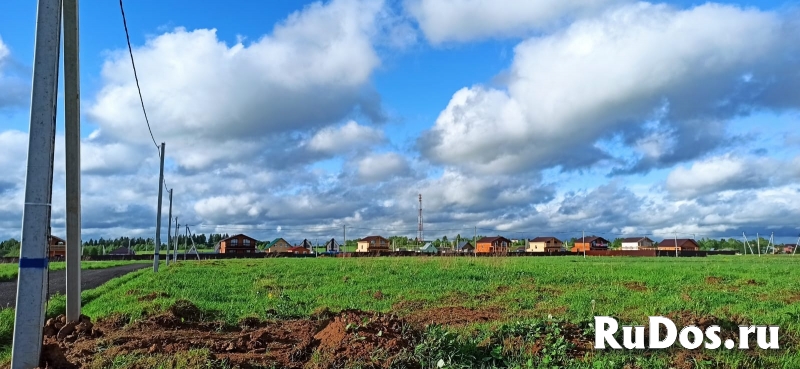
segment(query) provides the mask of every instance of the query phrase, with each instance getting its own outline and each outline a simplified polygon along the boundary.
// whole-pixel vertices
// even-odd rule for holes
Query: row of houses
[[[537,237],[526,241],[524,246],[513,246],[513,240],[500,236],[479,238],[474,244],[468,240],[457,242],[454,247],[436,247],[430,242],[424,242],[416,251],[423,253],[488,253],[533,252],[553,253],[562,251],[581,252],[595,250],[608,250],[611,242],[602,237],[590,236],[579,238],[568,251],[564,241],[552,236]],[[284,253],[307,254],[312,253],[313,245],[307,238],[295,246],[281,238],[277,238],[267,244],[263,251],[257,247],[258,240],[243,234],[238,234],[219,241],[215,246],[215,252],[226,254],[249,253]],[[658,243],[646,236],[625,238],[621,240],[621,250],[644,250],[695,251],[700,249],[699,245],[694,239],[665,239]],[[356,252],[407,251],[411,250],[396,248],[389,239],[378,235],[364,237],[357,241]],[[49,236],[49,258],[65,257],[66,241],[56,236]],[[333,237],[324,244],[325,253],[337,253],[341,251],[341,245]],[[107,254],[110,255],[130,255],[135,253],[127,248],[122,247]],[[784,252],[791,253],[797,245],[784,245]]]
[[[497,253],[518,252],[554,252],[567,251],[564,241],[552,236],[538,237],[528,240],[524,246],[514,246],[512,240],[501,236],[479,238],[474,245],[468,240],[459,242],[453,247],[436,248],[431,242],[425,242],[417,251],[424,253],[455,252]],[[666,239],[658,243],[647,237],[631,237],[622,240],[622,250],[669,250],[694,251],[699,250],[699,245],[694,239]],[[222,240],[215,246],[215,251],[219,253],[251,253],[262,252],[256,247],[257,241],[253,238],[242,234],[238,234]],[[263,252],[273,253],[312,253],[313,244],[305,238],[300,244],[293,245],[282,238],[277,238],[266,245]],[[364,237],[357,241],[356,252],[370,252],[393,251],[398,250],[389,239],[378,235]],[[568,251],[579,252],[594,250],[608,250],[610,242],[602,237],[593,236],[579,238]],[[340,244],[331,238],[325,245],[325,252],[340,252]]]

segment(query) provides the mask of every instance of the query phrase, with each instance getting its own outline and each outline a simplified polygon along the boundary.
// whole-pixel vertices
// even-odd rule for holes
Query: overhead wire
[[[133,70],[141,105],[149,132],[154,145],[159,153],[159,157],[163,156],[158,144],[157,144],[152,131],[146,111],[139,83],[138,76],[135,65],[128,29],[122,0],[119,1],[127,43]]]

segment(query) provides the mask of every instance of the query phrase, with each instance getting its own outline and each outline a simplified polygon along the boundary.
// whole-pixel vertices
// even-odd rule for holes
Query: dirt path
[[[92,289],[97,287],[112,279],[126,274],[139,269],[145,268],[152,265],[144,264],[133,264],[101,269],[81,270],[81,280],[82,290]],[[14,307],[16,302],[17,280],[14,281],[0,282],[0,308]],[[66,270],[49,271],[49,294],[52,295],[59,293],[64,294],[66,291]]]

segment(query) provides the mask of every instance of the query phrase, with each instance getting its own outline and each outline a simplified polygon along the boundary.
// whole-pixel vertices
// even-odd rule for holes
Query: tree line
[[[154,246],[153,238],[132,237],[102,238],[96,240],[92,238],[83,243],[83,256],[90,256],[103,255],[121,247],[129,247],[137,252],[153,250]],[[186,242],[187,248],[192,246],[192,241],[197,249],[211,249],[221,240],[229,237],[229,234],[214,233],[206,235],[201,233],[188,236],[181,235],[177,236],[177,243],[181,249]],[[731,238],[725,239],[702,238],[696,241],[702,250],[731,250],[742,251],[745,247],[743,240]],[[472,243],[474,239],[481,239],[485,235],[477,235],[477,237],[464,237],[459,234],[451,238],[445,236],[428,241],[438,248],[456,246],[459,242],[468,241]],[[7,257],[19,257],[20,242],[12,237],[11,239],[0,241],[0,256]],[[394,247],[403,248],[412,248],[420,246],[420,242],[416,237],[398,236],[390,236],[389,241]],[[761,237],[757,239],[749,240],[749,244],[754,253],[758,253],[757,245],[761,246],[761,252],[765,252],[770,240]],[[610,249],[621,249],[622,238],[616,238],[608,244]],[[566,249],[571,248],[581,238],[573,237],[564,241]],[[512,247],[526,246],[526,239],[520,239],[513,243]],[[350,239],[344,244],[349,247],[356,247],[358,239]],[[265,248],[270,241],[259,241],[256,246],[261,249]],[[164,250],[167,246],[166,234],[160,248]],[[328,239],[318,240],[323,245]]]

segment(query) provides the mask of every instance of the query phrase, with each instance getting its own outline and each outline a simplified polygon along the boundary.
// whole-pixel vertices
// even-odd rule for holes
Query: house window
[[[238,239],[233,239],[229,242],[231,242],[231,246],[237,246],[238,244]]]
[[[243,245],[246,246],[250,246],[251,244],[250,239],[244,239],[243,241]]]

